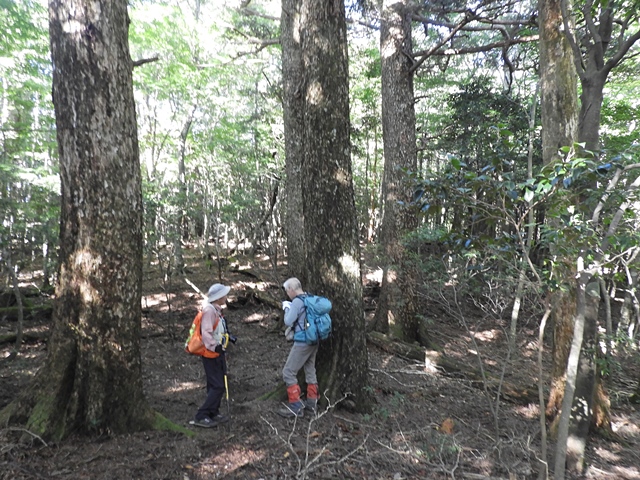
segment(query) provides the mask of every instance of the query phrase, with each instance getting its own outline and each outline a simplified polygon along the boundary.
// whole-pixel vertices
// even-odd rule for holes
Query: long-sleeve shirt
[[[291,302],[291,304],[289,308],[285,310],[284,321],[285,325],[291,327],[293,325],[294,333],[300,331],[304,329],[304,324],[306,316],[306,309],[303,300],[299,297],[295,297]]]
[[[226,332],[226,322],[222,315],[222,309],[218,305],[209,303],[204,307],[201,322],[201,334],[203,342],[206,348],[211,351],[214,351],[216,346],[223,343],[223,336]],[[213,326],[218,317],[219,321],[214,331]]]

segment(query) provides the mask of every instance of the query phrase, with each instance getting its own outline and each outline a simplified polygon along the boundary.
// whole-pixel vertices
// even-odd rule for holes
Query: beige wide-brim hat
[[[211,303],[217,300],[226,296],[229,292],[231,287],[219,283],[215,283],[209,288],[207,296],[209,303]]]

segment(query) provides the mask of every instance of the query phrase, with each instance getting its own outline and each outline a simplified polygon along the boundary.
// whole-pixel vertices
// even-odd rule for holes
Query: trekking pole
[[[229,417],[230,419],[230,410],[229,397],[229,393],[227,376],[225,373],[224,378],[225,388],[226,396],[225,394],[226,399],[227,409],[227,414]]]
[[[229,393],[227,371],[227,367],[226,352],[224,358],[224,377],[225,395],[227,410],[227,415],[228,419],[227,424],[227,429],[229,432],[230,428],[229,424],[230,422],[230,410]],[[229,341],[229,334],[225,333],[223,337],[223,345],[225,349],[228,345]]]

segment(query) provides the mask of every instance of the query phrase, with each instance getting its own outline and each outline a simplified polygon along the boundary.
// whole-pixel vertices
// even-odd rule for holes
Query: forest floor
[[[319,417],[288,420],[275,414],[280,402],[259,399],[281,384],[281,371],[290,347],[282,335],[281,311],[259,300],[252,292],[259,291],[279,302],[284,272],[274,272],[268,263],[255,262],[245,271],[224,271],[223,282],[232,286],[226,318],[238,341],[228,349],[230,403],[223,401],[222,412],[229,408],[232,419],[228,424],[210,429],[199,429],[188,425],[205,396],[203,372],[200,360],[185,353],[182,347],[201,297],[183,278],[166,285],[156,270],[147,270],[144,282],[142,355],[145,394],[152,407],[167,418],[193,431],[191,436],[173,432],[150,431],[126,435],[73,436],[59,443],[48,443],[17,428],[0,428],[0,479],[255,479],[271,480],[293,478],[324,479],[535,479],[541,447],[537,402],[530,403],[509,399],[501,401],[496,419],[480,381],[426,367],[425,363],[399,358],[368,343],[370,382],[375,399],[371,414],[355,414],[336,408],[321,411]],[[637,354],[619,359],[615,382],[606,384],[611,397],[613,428],[624,441],[614,442],[597,437],[590,438],[585,478],[601,480],[640,479],[640,412],[627,400],[639,378]],[[432,321],[432,336],[448,356],[476,370],[480,359],[489,375],[499,378],[507,350],[503,329],[508,325],[469,314],[469,332],[454,319],[446,318],[432,307],[426,314]],[[26,342],[16,360],[5,362],[13,346],[0,344],[0,409],[28,383],[45,358],[46,342]],[[517,353],[505,369],[505,381],[522,389],[536,389],[537,319],[529,319],[520,327]],[[201,264],[192,263],[186,278],[203,291],[217,281],[217,272]],[[47,320],[25,320],[26,330],[47,329]],[[0,319],[0,332],[15,329],[15,322]],[[376,298],[366,297],[366,305],[372,306]]]

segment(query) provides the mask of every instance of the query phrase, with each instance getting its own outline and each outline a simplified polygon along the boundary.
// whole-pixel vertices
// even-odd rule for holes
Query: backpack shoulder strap
[[[303,303],[303,307],[305,310],[306,312],[306,305],[304,301],[309,295],[309,294],[305,292],[305,293],[295,296],[294,299],[300,299]],[[300,318],[297,318],[295,322],[295,324],[299,324],[297,325],[302,328],[304,326],[300,325]]]
[[[305,293],[295,296],[294,299],[300,299],[303,303],[305,310],[306,308],[306,306],[305,299],[312,295],[305,292]]]
[[[213,331],[215,331],[220,321],[221,315],[217,313],[217,312],[214,308],[215,316],[216,317],[213,323],[212,330]],[[201,310],[198,315],[200,316],[200,330],[202,333],[201,326],[201,318],[204,310]]]

